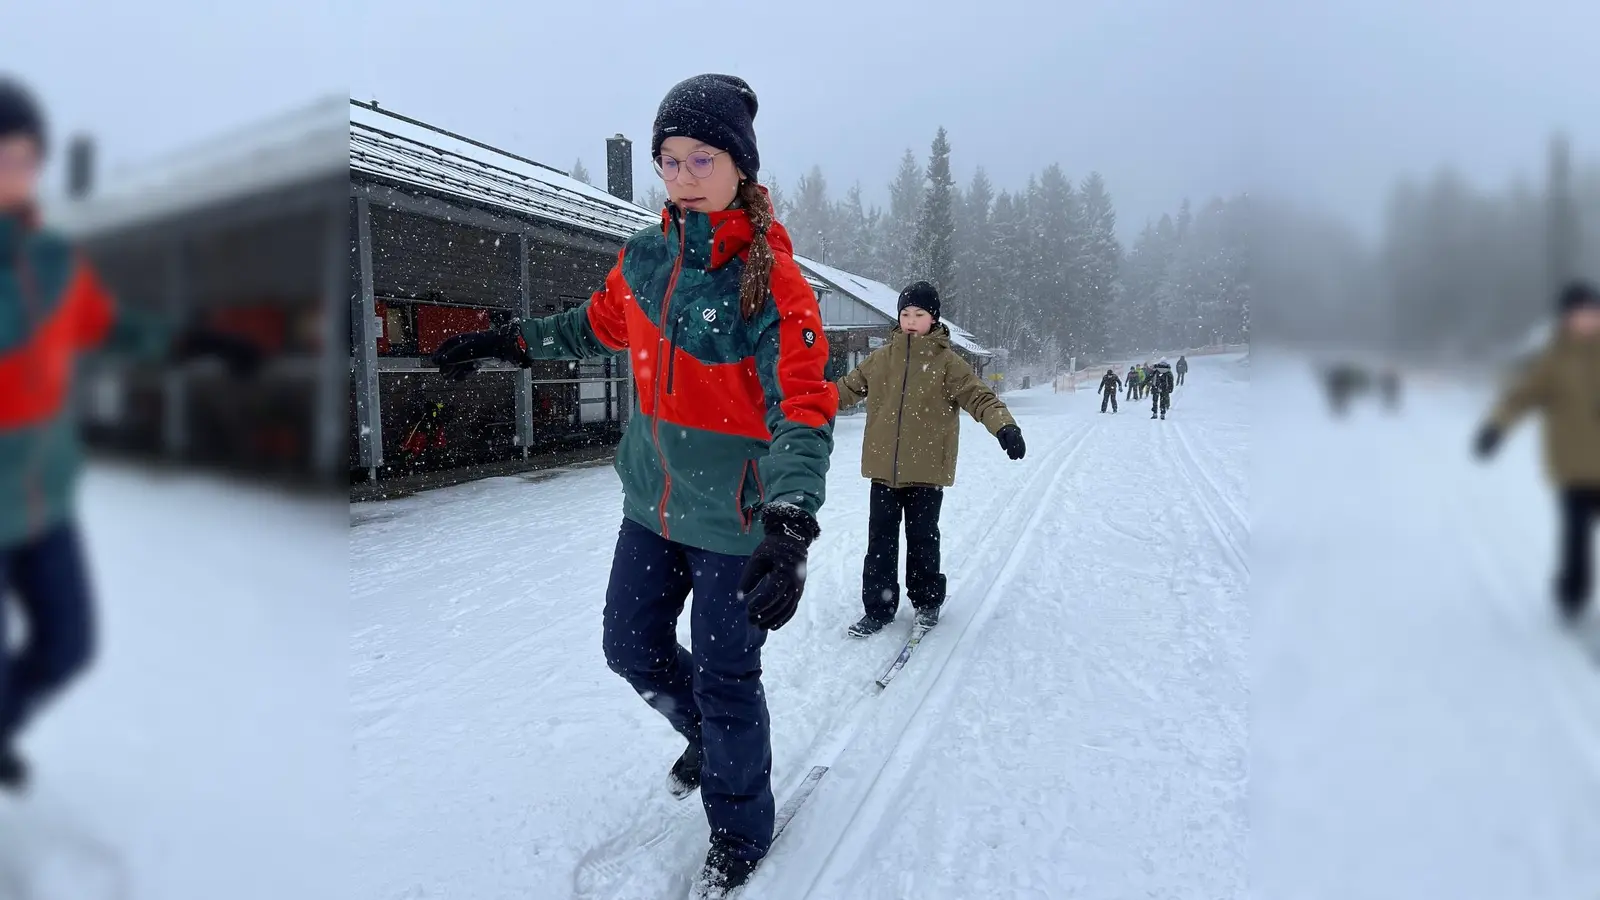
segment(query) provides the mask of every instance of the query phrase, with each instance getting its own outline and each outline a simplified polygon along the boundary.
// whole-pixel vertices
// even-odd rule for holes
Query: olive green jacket
[[[964,410],[994,434],[1015,422],[1005,404],[986,386],[967,362],[952,350],[948,327],[937,323],[927,336],[914,336],[896,329],[888,343],[837,382],[841,409],[867,401],[867,421],[863,442],[861,474],[865,477],[894,487],[954,485],[959,439],[958,410]]]

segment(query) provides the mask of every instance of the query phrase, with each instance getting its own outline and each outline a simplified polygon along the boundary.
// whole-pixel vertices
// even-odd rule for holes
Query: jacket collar
[[[931,351],[935,351],[949,348],[951,344],[951,336],[948,328],[942,321],[936,323],[927,335],[920,336],[909,334],[896,325],[894,329],[894,334],[907,336],[909,340],[909,347],[915,350],[921,349]]]
[[[719,269],[736,257],[743,257],[754,239],[754,227],[745,208],[735,208],[709,213],[681,209],[668,200],[661,213],[661,229],[673,254],[679,249],[679,229],[683,234],[684,266],[711,270]],[[768,242],[776,253],[792,255],[792,241],[781,223],[774,221],[767,233]]]

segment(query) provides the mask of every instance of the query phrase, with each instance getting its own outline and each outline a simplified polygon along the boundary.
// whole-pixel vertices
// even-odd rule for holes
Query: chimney
[[[94,164],[94,143],[92,138],[86,135],[75,135],[70,142],[67,151],[67,193],[70,198],[76,200],[86,199],[93,187]]]
[[[607,140],[607,181],[609,193],[629,203],[634,202],[634,195],[632,161],[632,142],[620,133]]]

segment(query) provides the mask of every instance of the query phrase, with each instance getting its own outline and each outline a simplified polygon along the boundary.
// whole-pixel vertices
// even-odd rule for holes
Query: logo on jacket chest
[[[717,313],[715,309],[709,307],[701,311],[701,318],[708,323],[714,323],[717,318]]]
[[[817,337],[816,332],[809,328],[805,328],[802,333],[803,340],[807,348],[814,347]]]

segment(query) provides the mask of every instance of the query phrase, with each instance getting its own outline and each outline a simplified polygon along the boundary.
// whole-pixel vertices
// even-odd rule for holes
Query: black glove
[[[453,336],[442,343],[429,359],[448,379],[460,381],[475,372],[480,361],[487,359],[499,359],[528,369],[532,364],[527,351],[527,345],[518,320],[489,331],[465,333]]]
[[[1486,459],[1493,455],[1497,448],[1502,437],[1501,433],[1495,425],[1489,424],[1482,427],[1477,435],[1474,448],[1477,456],[1481,459]]]
[[[172,362],[180,364],[204,357],[220,358],[235,377],[252,378],[260,369],[263,357],[262,350],[249,340],[197,326],[189,328],[179,333],[174,340],[170,354]]]
[[[820,535],[820,529],[814,517],[800,508],[785,504],[764,506],[762,514],[765,537],[748,561],[739,588],[741,596],[748,604],[748,617],[751,624],[769,631],[779,629],[794,616],[805,585],[808,546]]]
[[[1025,454],[1025,443],[1020,428],[1014,424],[1007,424],[995,435],[1005,451],[1012,460],[1018,460],[1023,458]]]

